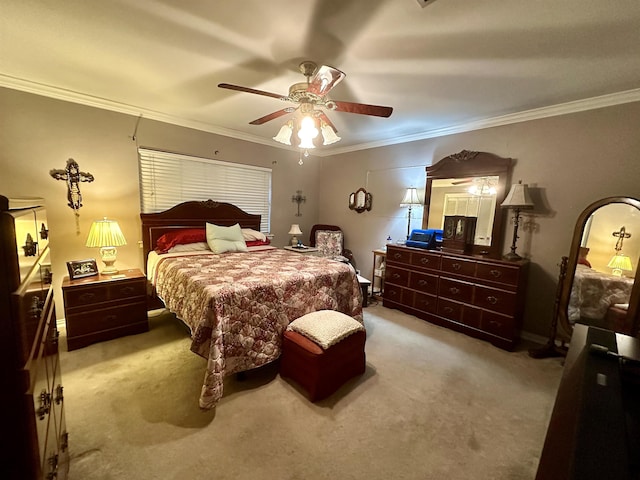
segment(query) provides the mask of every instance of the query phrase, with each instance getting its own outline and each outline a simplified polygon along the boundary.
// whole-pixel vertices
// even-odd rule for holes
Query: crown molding
[[[509,114],[426,131],[377,141],[342,147],[324,148],[309,153],[314,156],[323,157],[410,142],[477,130],[573,113],[640,101],[640,88],[620,92]],[[73,91],[0,74],[0,87],[4,87],[92,107],[145,118],[216,134],[263,145],[298,152],[296,148],[277,144],[272,140],[182,117],[167,114]]]

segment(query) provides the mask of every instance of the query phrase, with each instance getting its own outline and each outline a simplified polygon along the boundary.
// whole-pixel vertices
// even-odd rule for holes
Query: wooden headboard
[[[157,241],[164,233],[181,228],[205,228],[206,222],[224,226],[229,226],[239,223],[242,228],[249,228],[260,231],[261,215],[249,214],[236,206],[228,203],[216,202],[212,200],[206,201],[190,201],[179,204],[163,212],[155,213],[144,213],[140,214],[142,225],[142,235],[145,269],[147,256],[150,251],[154,249]]]

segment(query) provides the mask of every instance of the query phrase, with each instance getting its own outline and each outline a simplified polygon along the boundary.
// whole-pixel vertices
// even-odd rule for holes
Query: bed
[[[573,323],[579,322],[594,326],[607,327],[607,316],[611,317],[615,312],[617,308],[621,313],[624,309],[623,305],[628,303],[633,285],[634,279],[596,271],[585,265],[578,264],[576,269],[568,308],[569,320]]]
[[[222,226],[240,225],[244,229],[260,230],[260,216],[248,214],[234,205],[209,201],[203,202],[185,202],[161,213],[141,214],[143,246],[151,295],[161,299],[165,306],[189,327],[192,339],[191,350],[208,361],[199,402],[202,409],[212,409],[223,395],[224,377],[264,365],[279,358],[283,332],[291,321],[309,312],[326,309],[340,311],[362,322],[362,293],[354,270],[350,265],[325,258],[306,255],[271,247],[250,247],[248,252],[229,252],[218,254],[202,249],[158,254],[153,250],[163,235],[196,228],[204,228],[206,223]]]

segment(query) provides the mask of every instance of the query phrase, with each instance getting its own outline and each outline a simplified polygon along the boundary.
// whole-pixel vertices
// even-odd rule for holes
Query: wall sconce
[[[293,203],[297,203],[297,213],[294,215],[298,217],[302,215],[300,212],[300,204],[306,202],[306,197],[302,196],[302,192],[301,190],[297,190],[295,195],[293,195],[291,199]]]
[[[535,206],[530,197],[527,184],[522,184],[521,179],[518,184],[513,184],[505,200],[500,206],[504,208],[510,208],[514,210],[514,221],[513,240],[510,253],[504,256],[504,259],[511,261],[521,260],[523,258],[516,253],[516,245],[518,237],[517,233],[520,219],[520,211],[523,209],[530,209]]]
[[[117,251],[116,247],[126,245],[126,240],[118,224],[115,220],[108,220],[105,216],[103,220],[94,221],[91,227],[86,243],[86,247],[99,247],[101,258],[105,266],[101,274],[111,275],[119,272],[114,266],[116,259]]]

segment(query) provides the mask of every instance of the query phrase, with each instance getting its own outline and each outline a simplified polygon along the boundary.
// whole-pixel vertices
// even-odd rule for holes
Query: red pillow
[[[245,241],[245,242],[248,248],[249,247],[258,246],[269,245],[270,243],[269,239],[265,240],[261,240]]]
[[[206,242],[206,233],[204,228],[198,228],[196,229],[181,229],[169,232],[163,235],[158,239],[155,250],[159,253],[166,253],[171,248],[179,244],[186,244],[198,242]]]

